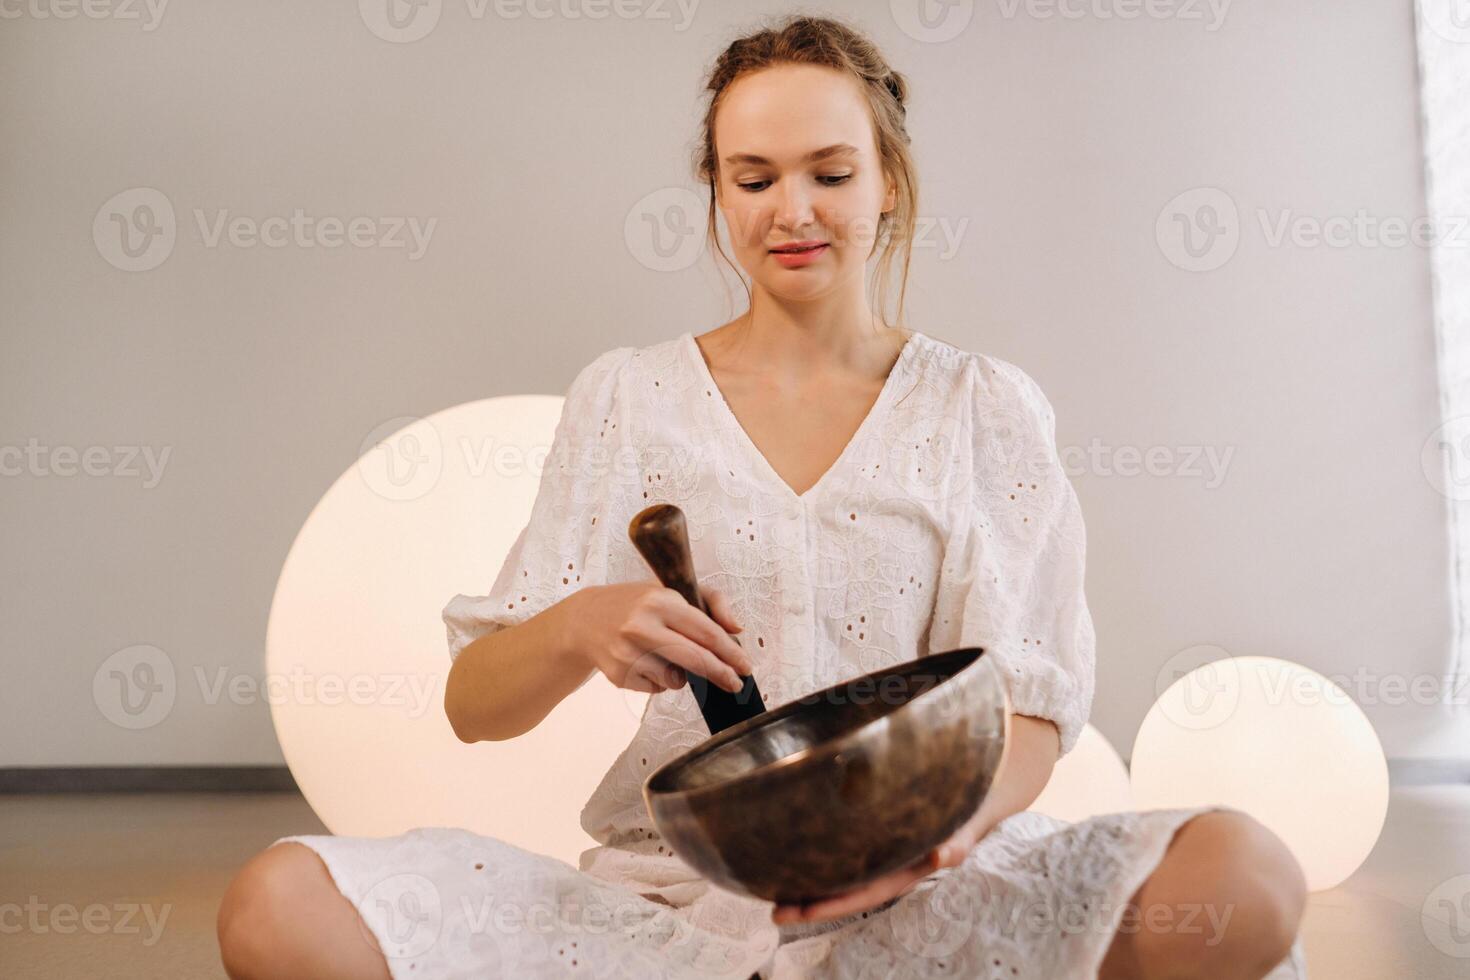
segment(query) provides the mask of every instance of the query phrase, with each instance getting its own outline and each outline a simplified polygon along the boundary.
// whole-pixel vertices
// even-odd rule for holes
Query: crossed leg
[[[1239,811],[1213,811],[1196,816],[1179,827],[1157,868],[1131,897],[1132,918],[1126,916],[1101,965],[1098,980],[1259,980],[1288,955],[1295,940],[1306,899],[1306,884],[1298,863],[1278,837],[1254,819]],[[346,980],[350,978],[389,979],[386,959],[353,905],[338,890],[317,853],[303,844],[289,842],[269,847],[246,863],[227,889],[217,916],[217,931],[224,968],[231,980]],[[1150,923],[1178,923],[1184,911],[1203,907],[1212,914],[1195,917],[1195,928],[1154,927]]]
[[[242,867],[227,889],[217,915],[217,933],[223,965],[230,980],[390,980],[386,959],[352,903],[340,893],[319,856],[310,848],[298,842],[284,842],[260,852]]]
[[[1226,810],[1204,813],[1185,822],[1176,832],[1160,864],[1130,899],[1130,908],[1101,966],[1098,980],[1260,980],[1288,956],[1295,941],[1306,900],[1306,882],[1298,862],[1277,835],[1243,812]],[[1202,910],[1191,929],[1173,927],[1188,909]]]

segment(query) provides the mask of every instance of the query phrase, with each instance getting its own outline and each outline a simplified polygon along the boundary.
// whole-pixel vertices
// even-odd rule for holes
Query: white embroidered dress
[[[582,587],[653,577],[626,534],[632,516],[651,503],[674,503],[685,512],[698,581],[727,594],[769,708],[889,664],[960,647],[983,646],[1006,678],[1014,711],[1055,721],[1064,754],[1073,748],[1091,709],[1096,641],[1084,593],[1085,533],[1078,500],[1056,454],[1052,406],[1029,375],[1005,360],[963,351],[921,332],[912,334],[867,416],[839,457],[814,486],[798,496],[772,469],[726,405],[691,331],[647,347],[611,349],[581,369],[569,388],[531,515],[486,596],[455,595],[444,611],[451,657],[477,636],[524,621]],[[385,839],[307,835],[287,838],[312,846],[377,936],[394,978],[587,977],[635,980],[954,977],[1041,980],[1094,977],[1132,894],[1155,868],[1179,825],[1210,807],[1113,814],[1073,824],[1035,813],[1014,814],[991,831],[959,866],[934,872],[904,897],[834,922],[778,927],[770,921],[771,905],[714,887],[672,853],[647,817],[640,786],[659,765],[710,737],[689,686],[651,696],[636,734],[585,804],[580,823],[599,844],[583,852],[578,867],[464,830],[428,827]],[[1270,980],[1306,976],[1300,940]],[[437,903],[433,935],[410,928],[420,899]],[[382,881],[398,878],[397,919],[382,913]],[[492,921],[465,912],[498,908]]]

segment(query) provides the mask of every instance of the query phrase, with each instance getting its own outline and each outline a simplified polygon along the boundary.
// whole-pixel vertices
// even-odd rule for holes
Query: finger
[[[644,693],[655,694],[659,693],[665,688],[660,684],[649,678],[643,673],[635,668],[630,668],[625,675],[621,686],[625,689]]]
[[[662,673],[655,667],[639,666],[636,675],[643,678],[653,689],[652,693],[662,693],[669,688],[669,677],[666,673]]]
[[[694,644],[708,651],[740,674],[749,674],[753,666],[745,652],[725,629],[703,612],[686,602],[681,601],[678,608],[671,608],[665,618],[665,624]]]
[[[722,591],[715,589],[705,589],[703,594],[707,603],[710,608],[711,616],[718,624],[729,632],[741,632],[744,628],[735,620],[729,599]]]
[[[937,863],[939,867],[951,867],[960,864],[968,853],[971,847],[971,842],[964,837],[957,837],[936,849],[937,855]]]
[[[955,866],[963,862],[969,853],[988,832],[988,814],[983,820],[981,814],[977,813],[936,850],[939,856],[939,867]]]
[[[772,922],[776,924],[785,924],[791,922],[800,921],[801,906],[797,905],[777,905],[772,912]]]
[[[905,889],[915,884],[928,874],[927,861],[917,865],[899,869],[869,883],[856,890],[800,907],[798,921],[807,922],[826,921],[869,909],[903,893]]]
[[[665,626],[667,620],[685,610],[690,610],[703,617],[673,589],[665,588],[660,591],[667,599],[660,598],[654,608],[654,615],[638,621],[636,630],[624,633],[622,659],[632,666],[644,661],[662,665],[668,663],[678,671],[672,674],[667,667],[644,673],[658,680],[666,687],[682,687],[689,673],[695,673],[732,692],[743,690],[743,683],[737,674],[711,652]]]
[[[654,633],[655,651],[666,660],[704,678],[733,693],[743,690],[743,681],[737,673],[707,649],[690,642],[685,636],[666,628]]]
[[[854,911],[862,911],[882,903],[889,898],[906,894],[937,868],[936,861],[937,848],[909,866],[893,871],[853,891],[805,905],[780,905],[773,909],[773,922],[793,921],[809,922],[841,917]]]
[[[791,921],[809,923],[829,921],[873,908],[892,896],[887,891],[865,888],[858,892],[827,899],[802,907]]]
[[[740,674],[748,674],[753,666],[748,656],[735,639],[706,613],[687,602],[674,589],[664,589],[665,604],[661,610],[663,625],[694,646],[708,652]]]
[[[640,655],[633,666],[638,672],[664,689],[673,689],[682,686],[685,676],[683,669],[656,653],[651,652]]]

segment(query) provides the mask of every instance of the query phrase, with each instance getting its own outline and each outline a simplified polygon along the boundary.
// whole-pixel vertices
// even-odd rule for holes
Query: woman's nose
[[[787,179],[780,182],[781,191],[775,220],[777,224],[789,233],[794,234],[810,227],[813,220],[812,206],[809,192],[797,180]]]

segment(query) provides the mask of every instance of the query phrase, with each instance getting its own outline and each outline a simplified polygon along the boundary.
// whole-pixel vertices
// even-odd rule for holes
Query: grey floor
[[[218,901],[233,871],[255,852],[286,834],[325,832],[303,800],[295,794],[140,794],[130,795],[0,797],[0,975],[4,980],[118,978],[221,978],[213,927]],[[1434,893],[1440,884],[1470,873],[1470,785],[1396,788],[1385,834],[1363,868],[1341,887],[1312,895],[1303,928],[1311,975],[1320,980],[1434,980],[1470,977],[1470,892]],[[1450,952],[1440,951],[1429,938],[1433,933]]]

